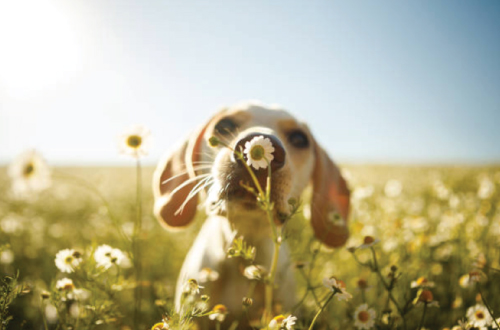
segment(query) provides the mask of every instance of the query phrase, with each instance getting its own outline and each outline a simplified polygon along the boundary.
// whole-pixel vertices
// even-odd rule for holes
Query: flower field
[[[274,306],[275,319],[260,327],[272,329],[310,329],[343,329],[393,329],[496,328],[500,310],[500,167],[484,167],[354,166],[344,165],[342,169],[351,189],[350,239],[344,248],[329,250],[314,240],[308,221],[309,211],[307,193],[296,216],[289,220],[283,231],[284,242],[292,247],[297,283],[298,306],[290,312]],[[3,329],[193,329],[196,323],[230,326],[224,323],[224,316],[231,311],[231,306],[222,306],[204,295],[203,282],[190,287],[194,306],[184,315],[176,315],[172,310],[176,278],[184,258],[204,218],[201,209],[194,224],[185,230],[172,233],[163,230],[152,215],[151,168],[129,167],[71,168],[55,167],[43,172],[44,178],[32,193],[26,194],[27,188],[18,183],[15,189],[6,168],[0,169],[0,271],[2,278],[0,309]],[[205,281],[210,281],[214,278],[208,269]],[[33,163],[36,168],[24,168],[25,173],[43,165]],[[251,309],[251,299],[241,302]]]

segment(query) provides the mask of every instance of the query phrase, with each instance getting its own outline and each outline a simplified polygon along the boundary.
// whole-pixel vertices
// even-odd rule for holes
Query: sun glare
[[[0,1],[0,90],[9,96],[16,97],[27,97],[35,93],[49,89],[65,83],[81,69],[81,47],[78,41],[77,35],[71,20],[61,7],[50,0],[10,0],[12,1]]]

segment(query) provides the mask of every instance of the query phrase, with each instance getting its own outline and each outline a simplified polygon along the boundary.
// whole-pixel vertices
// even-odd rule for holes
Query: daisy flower
[[[487,309],[484,305],[478,304],[476,304],[476,305],[469,308],[466,313],[467,319],[471,326],[476,327],[485,327],[490,326],[493,320]]]
[[[247,267],[246,267],[244,271],[244,276],[251,280],[259,280],[263,279],[263,278],[267,272],[265,268],[263,266],[257,265],[251,265]]]
[[[209,319],[212,320],[217,320],[217,321],[222,323],[228,313],[228,311],[225,305],[219,304],[217,306],[216,304],[212,310],[212,313],[208,315]]]
[[[56,289],[58,289],[60,291],[71,291],[75,289],[75,288],[74,284],[72,280],[68,278],[64,278],[62,279],[57,281],[56,284]]]
[[[208,267],[204,267],[200,272],[198,276],[200,283],[205,283],[210,281],[211,282],[216,281],[219,277],[219,273],[216,271]]]
[[[424,289],[420,289],[417,293],[417,295],[413,302],[415,305],[425,304],[429,307],[439,307],[439,303],[438,302],[433,300],[433,295],[431,291]]]
[[[142,158],[148,154],[151,143],[151,133],[149,129],[141,125],[138,125],[130,127],[121,134],[118,139],[118,145],[120,154],[126,155],[136,159]]]
[[[280,329],[293,330],[295,323],[297,319],[295,316],[290,315],[285,318],[283,315],[278,315],[272,319],[268,326],[270,330],[278,330]]]
[[[352,298],[352,295],[346,291],[345,284],[343,281],[339,280],[332,276],[332,277],[323,279],[323,285],[331,291],[336,293],[335,295],[339,301],[346,300],[346,301]]]
[[[30,194],[41,191],[49,187],[51,183],[50,169],[45,161],[37,151],[33,150],[28,150],[17,157],[9,167],[8,173],[12,181],[12,190],[15,196],[21,198],[27,198],[32,196]]]
[[[152,330],[167,330],[169,329],[168,325],[166,328],[165,323],[161,322],[158,323],[154,324],[151,329]]]
[[[375,322],[376,314],[375,310],[371,308],[366,304],[361,304],[363,305],[358,306],[355,311],[354,314],[354,319],[355,321],[354,326],[359,329],[369,329],[373,327]]]
[[[365,236],[363,240],[363,244],[361,244],[358,248],[364,249],[362,248],[367,248],[371,247],[381,241],[378,239],[376,239],[371,236]]]
[[[108,245],[101,245],[95,250],[94,254],[94,258],[96,262],[98,267],[102,267],[105,269],[109,269],[113,264],[117,265],[126,266],[128,262],[128,259],[124,253],[119,249],[113,248]]]
[[[197,294],[200,292],[200,288],[204,288],[204,287],[199,285],[197,281],[194,279],[189,279],[186,283],[185,281],[183,292],[191,294]]]
[[[473,284],[473,283],[477,283],[481,282],[486,279],[486,275],[483,272],[476,270],[469,272],[469,282]]]
[[[434,287],[435,285],[435,283],[428,280],[428,279],[424,277],[420,277],[416,280],[411,282],[411,288],[427,288]]]
[[[72,249],[65,249],[60,251],[56,254],[55,263],[57,268],[62,272],[70,273],[74,272],[75,268],[80,264],[82,260],[81,258],[81,254]]]
[[[169,330],[170,328],[170,323],[169,325],[171,318],[165,315],[163,318],[163,322],[155,323],[151,329],[152,330]]]
[[[243,152],[246,156],[248,165],[253,167],[258,170],[260,168],[266,168],[268,165],[274,158],[272,154],[275,150],[270,139],[266,138],[262,136],[258,136],[249,141],[245,143],[245,147]]]

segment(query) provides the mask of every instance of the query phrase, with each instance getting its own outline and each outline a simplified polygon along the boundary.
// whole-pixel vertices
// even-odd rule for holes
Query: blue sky
[[[52,0],[1,0],[0,5],[0,116],[0,163],[6,163],[26,148],[37,148],[51,164],[129,164],[116,153],[115,138],[125,127],[138,123],[149,126],[155,138],[154,147],[145,161],[151,165],[177,140],[202,123],[219,107],[250,99],[279,104],[307,122],[316,136],[333,158],[341,162],[372,163],[500,163],[500,2],[492,0],[474,1],[451,0],[395,1],[164,1],[96,0],[74,1]]]

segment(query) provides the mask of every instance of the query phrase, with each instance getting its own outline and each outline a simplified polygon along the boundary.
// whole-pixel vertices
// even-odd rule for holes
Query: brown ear
[[[347,224],[350,204],[350,193],[345,180],[341,175],[339,168],[333,162],[322,148],[315,142],[315,164],[313,176],[313,193],[311,205],[311,223],[316,237],[325,244],[331,247],[339,247],[345,244],[349,236]]]
[[[164,227],[171,229],[186,226],[192,221],[196,213],[198,201],[198,195],[194,196],[183,206],[190,193],[197,184],[196,179],[186,184],[186,181],[195,177],[195,171],[193,167],[193,163],[199,161],[201,157],[201,146],[206,126],[190,135],[188,139],[178,147],[168,154],[164,158],[158,165],[153,176],[154,208],[154,212],[157,218]]]

